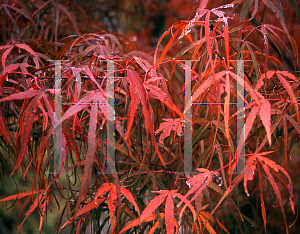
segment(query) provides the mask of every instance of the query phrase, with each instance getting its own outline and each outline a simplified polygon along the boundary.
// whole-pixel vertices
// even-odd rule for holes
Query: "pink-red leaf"
[[[2,199],[0,201],[1,202],[7,201],[20,199],[24,197],[38,193],[40,193],[44,192],[44,189],[40,189],[42,190],[38,190],[28,191],[12,195]]]
[[[85,214],[90,211],[96,208],[107,198],[104,197],[102,197],[91,201],[82,208],[76,213],[75,217],[78,217]],[[64,227],[70,223],[69,219],[68,221],[67,221],[61,226],[60,230],[64,228]]]
[[[41,91],[39,90],[29,90],[22,92],[13,94],[9,96],[5,97],[1,99],[0,98],[0,102],[6,101],[10,101],[14,100],[23,99],[31,98],[39,94],[41,94]]]
[[[155,132],[156,134],[162,131],[163,132],[160,136],[159,141],[161,144],[164,144],[164,139],[169,136],[170,136],[171,131],[175,131],[178,136],[181,136],[182,134],[182,126],[181,122],[182,122],[180,118],[174,119],[168,119],[164,118],[163,120],[166,122],[162,123],[161,122],[159,129],[158,128]]]
[[[167,195],[167,193],[165,193],[158,196],[157,196],[149,202],[149,203],[142,213],[139,219],[139,223],[141,224],[145,222],[147,218],[149,218],[152,214],[164,201]]]
[[[174,232],[174,225],[173,221],[174,217],[174,206],[172,197],[170,193],[169,193],[166,199],[165,210],[165,214],[166,228],[167,234],[173,234]]]
[[[78,197],[77,204],[75,210],[75,214],[81,204],[82,201],[84,200],[88,190],[89,184],[90,186],[91,175],[93,164],[95,154],[96,146],[96,134],[97,118],[98,106],[95,101],[95,103],[93,103],[91,108],[90,119],[88,137],[88,150],[87,155],[85,161],[85,165],[83,174],[82,178],[82,182],[80,190]]]
[[[21,145],[20,149],[19,154],[16,161],[12,172],[11,173],[12,176],[14,173],[18,168],[21,163],[26,152],[27,144],[28,141],[30,136],[33,125],[35,115],[41,95],[38,95],[29,103],[25,111],[25,115],[23,125],[21,137]]]
[[[260,118],[266,130],[267,134],[267,138],[269,142],[270,147],[271,145],[271,107],[270,103],[266,99],[262,99],[259,113]]]
[[[124,197],[126,197],[128,201],[130,201],[132,204],[136,209],[139,215],[140,215],[140,211],[138,206],[131,192],[127,189],[123,187],[120,187],[120,190]]]

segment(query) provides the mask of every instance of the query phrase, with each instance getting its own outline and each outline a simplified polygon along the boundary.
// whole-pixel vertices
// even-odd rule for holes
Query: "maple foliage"
[[[134,43],[125,35],[103,31],[93,24],[80,6],[70,2],[50,4],[37,1],[8,1],[0,4],[0,11],[5,12],[4,24],[10,24],[7,33],[11,33],[11,42],[4,36],[7,44],[0,46],[1,67],[0,74],[0,160],[4,195],[0,199],[7,209],[16,202],[22,222],[16,222],[16,232],[21,233],[28,219],[39,215],[38,229],[41,233],[48,226],[58,232],[85,233],[89,227],[93,233],[221,233],[271,233],[276,229],[282,232],[291,233],[298,228],[298,185],[296,171],[292,169],[298,166],[300,129],[299,102],[299,67],[297,41],[290,35],[284,12],[285,7],[270,0],[236,0],[229,4],[210,7],[215,4],[205,0],[191,2],[192,10],[188,20],[176,21],[159,39],[155,50],[150,53],[136,50]],[[75,16],[78,10],[89,23],[93,33],[81,31],[84,24]],[[35,35],[27,40],[16,39],[13,35],[21,32],[10,30],[25,22],[21,35],[25,38],[30,34]],[[67,36],[58,31],[59,26],[71,26],[77,35]],[[273,12],[276,25],[265,23],[265,11]],[[50,9],[54,13],[50,24],[42,17]],[[153,0],[145,1],[148,10],[155,5]],[[55,208],[61,211],[59,218],[53,218]],[[9,183],[14,180],[18,188],[13,191]],[[33,39],[40,27],[42,36]],[[289,4],[298,13],[293,0]],[[276,220],[280,212],[284,220]],[[58,153],[56,148],[57,144],[63,149]],[[136,6],[135,0],[127,6]],[[59,67],[50,60],[59,61]],[[62,83],[56,82],[59,75]],[[186,171],[189,165],[192,171]]]

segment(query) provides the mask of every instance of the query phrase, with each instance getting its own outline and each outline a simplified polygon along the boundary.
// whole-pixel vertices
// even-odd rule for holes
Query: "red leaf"
[[[163,120],[166,122],[162,123],[161,122],[159,129],[158,128],[155,132],[156,134],[162,131],[163,132],[160,137],[159,140],[160,143],[163,144],[164,144],[164,139],[169,136],[170,136],[171,131],[175,131],[178,136],[181,136],[182,134],[182,126],[181,122],[182,122],[180,118],[174,119],[168,119],[164,118]]]
[[[132,204],[136,209],[139,215],[140,215],[140,211],[138,205],[137,205],[133,196],[131,192],[127,189],[123,187],[120,187],[120,190],[124,197],[126,197],[128,201],[130,201]]]
[[[166,199],[165,210],[165,216],[166,228],[167,234],[173,234],[174,232],[174,225],[173,221],[174,217],[174,206],[172,197],[170,191]]]
[[[4,71],[5,69],[5,62],[8,55],[14,47],[13,45],[8,45],[6,46],[1,46],[0,49],[8,49],[3,53],[2,58],[2,65]],[[4,72],[3,73],[4,75]]]
[[[267,137],[269,142],[270,147],[271,145],[271,106],[269,102],[265,99],[263,98],[261,101],[260,111],[259,112],[260,118],[265,128],[267,133]]]
[[[97,191],[95,195],[95,199],[96,199],[103,196],[109,191],[110,191],[110,190],[113,185],[113,184],[104,183],[104,184],[101,185],[101,186]]]
[[[18,93],[13,94],[7,97],[2,98],[1,97],[0,102],[6,101],[10,101],[14,100],[23,99],[31,98],[38,95],[39,94],[41,94],[41,91],[39,90],[30,90],[26,91]]]
[[[294,93],[289,83],[281,74],[285,74],[283,73],[281,73],[277,71],[276,74],[279,79],[287,91],[290,97],[294,103],[294,107],[296,111],[297,115],[297,121],[299,121],[299,111],[298,106],[297,102],[298,103]]]
[[[7,144],[11,144],[12,146],[13,142],[13,141],[11,136],[7,130],[7,124],[6,124],[4,119],[3,118],[2,112],[0,110],[0,133],[5,139]],[[15,148],[15,145],[14,146]]]
[[[254,154],[253,156],[252,156],[248,158],[245,166],[244,183],[244,189],[247,196],[251,196],[250,195],[247,188],[247,184],[248,180],[253,180],[257,162],[256,157]]]
[[[141,224],[145,222],[147,218],[149,218],[156,209],[162,204],[165,199],[167,195],[167,193],[165,193],[158,196],[157,196],[149,202],[149,203],[142,213],[139,219],[139,224]]]
[[[96,80],[94,76],[90,70],[88,66],[84,65],[81,67],[81,70],[85,72],[89,77],[92,81],[92,82],[96,84],[100,91],[104,91],[103,90],[102,88]]]
[[[264,79],[266,78],[268,79],[272,77],[275,73],[275,71],[271,70],[272,71],[268,71],[267,73],[262,74],[256,84],[255,89],[257,92],[260,88],[264,83]]]
[[[126,138],[124,139],[128,139],[130,135],[131,129],[133,124],[135,113],[136,113],[137,103],[135,92],[136,90],[134,85],[130,85],[130,93],[131,101],[130,106],[129,119],[127,123],[127,127]]]
[[[199,98],[202,93],[213,84],[213,77],[209,77],[209,78],[205,80],[205,82],[201,85],[200,86],[194,93],[192,97],[192,100],[195,101]],[[217,73],[214,78],[215,81],[217,81],[226,74],[226,71],[222,71],[222,72]]]
[[[152,77],[156,77],[158,76],[156,72],[154,67],[153,67],[144,59],[139,57],[133,56],[133,57],[136,61],[142,68],[146,73],[147,71],[151,78]]]
[[[95,154],[96,144],[96,134],[97,118],[98,106],[95,101],[93,104],[91,108],[90,119],[88,137],[88,150],[87,155],[85,161],[85,165],[83,174],[82,178],[82,182],[80,190],[78,197],[77,204],[75,210],[75,214],[81,204],[82,201],[84,200],[87,193],[91,178],[91,175],[93,164]]]
[[[226,77],[225,88],[226,93],[224,109],[224,114],[225,130],[228,143],[229,142],[230,142],[229,125],[229,114],[230,92],[230,84],[229,75],[230,74],[226,73]]]
[[[102,197],[91,201],[78,211],[74,217],[75,218],[87,213],[88,212],[98,207],[106,198]],[[69,219],[68,221],[67,221],[61,226],[60,230],[64,228],[64,227],[70,223]]]
[[[148,137],[149,132],[151,137],[151,138],[157,153],[163,166],[165,166],[165,164],[157,145],[153,129],[153,124],[151,110],[150,103],[144,87],[140,78],[136,72],[130,69],[128,69],[128,77],[130,81],[130,85],[134,85],[136,88],[138,93],[139,99],[142,105],[142,108],[145,121],[145,126],[147,134]],[[148,151],[145,151],[145,156],[147,152]]]
[[[264,170],[270,182],[277,197],[282,211],[285,224],[287,232],[288,234],[288,228],[284,211],[283,207],[281,194],[279,190],[278,186],[275,181],[273,176],[272,175],[269,169],[265,163],[264,164],[265,157],[263,160],[262,158],[264,157],[257,157],[263,167]]]
[[[158,87],[157,86],[152,84],[148,84],[144,83],[144,85],[145,87],[148,92],[149,96],[159,100],[163,102],[166,101],[167,97],[167,94],[163,92],[163,90]]]
[[[94,97],[95,96],[95,92],[91,92],[93,93],[87,95],[81,99],[80,100],[76,105],[72,105],[64,114],[62,117],[62,122],[69,118],[70,117],[76,114],[83,109],[88,107],[88,105]]]
[[[29,207],[28,211],[26,212],[24,220],[23,220],[18,229],[18,232],[16,233],[19,233],[20,229],[21,228],[23,224],[26,220],[38,206],[39,205],[39,201],[41,201],[43,194],[44,193],[40,193],[38,197],[34,200],[33,204]]]
[[[227,65],[227,69],[229,69],[229,58],[230,60],[229,53],[229,35],[228,28],[228,24],[225,24],[225,25],[223,29],[225,41],[225,49],[226,57]]]
[[[263,219],[264,223],[265,232],[266,234],[266,225],[267,221],[266,216],[265,206],[263,196],[262,184],[261,173],[259,169],[259,184],[260,194],[261,206]]]
[[[214,67],[215,67],[213,63],[212,54],[211,42],[210,35],[210,26],[209,22],[210,18],[210,12],[208,11],[205,18],[205,36],[207,45],[207,49],[209,60],[209,62],[211,66],[212,71],[213,81],[215,81],[215,76]]]
[[[259,98],[263,98],[263,97],[260,93],[256,91],[246,82],[241,77],[234,73],[230,71],[227,72],[240,84],[240,85],[245,87],[245,88],[249,93],[253,99],[254,99],[258,106],[259,105],[260,107],[260,102]]]
[[[123,228],[122,229],[119,234],[121,234],[130,229],[133,227],[134,227],[140,224],[140,218],[137,218],[133,220]],[[155,214],[151,216],[144,221],[147,222],[151,222],[155,220],[156,218],[157,220],[157,215]],[[164,215],[164,213],[160,213],[161,218],[163,219]]]
[[[40,209],[40,218],[39,231],[41,231],[42,224],[43,222],[44,216],[47,206],[49,202],[49,197],[48,195],[42,203]]]
[[[28,45],[24,44],[15,44],[15,46],[16,46],[27,51],[32,55],[34,56],[34,59],[33,59],[35,63],[36,68],[40,68],[39,67],[38,61],[39,57],[36,53],[36,52],[33,51]]]
[[[204,172],[203,173],[195,175],[193,177],[186,181],[187,185],[191,188],[190,189],[186,195],[185,194],[186,199],[189,195],[194,193],[194,195],[190,200],[191,203],[206,187],[212,180],[212,176],[218,174],[217,172],[213,172],[208,170],[204,168],[198,168],[197,171],[202,172]],[[178,203],[178,207],[179,206],[181,205],[183,201],[182,201]]]
[[[0,200],[0,202],[8,201],[13,200],[19,199],[27,196],[35,194],[39,192],[40,193],[44,192],[44,189],[39,190],[29,191],[28,191],[12,195]]]
[[[21,163],[26,152],[27,145],[31,132],[37,107],[38,107],[39,100],[41,96],[42,95],[38,95],[29,103],[25,111],[25,115],[24,119],[22,132],[21,135],[21,145],[18,157],[16,161],[12,172],[11,173],[12,176],[14,173],[18,168]]]
[[[256,117],[257,113],[259,109],[259,106],[258,105],[254,105],[252,109],[249,114],[245,124],[245,140],[246,140],[250,132],[250,130],[251,130]]]

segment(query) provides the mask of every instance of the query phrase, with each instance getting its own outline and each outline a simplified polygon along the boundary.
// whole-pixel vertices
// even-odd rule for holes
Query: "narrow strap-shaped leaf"
[[[2,55],[2,64],[3,70],[6,70],[5,63],[6,59],[8,55],[14,47],[14,45],[9,45],[5,47],[3,46],[1,46],[0,49],[5,49],[3,48],[7,49]],[[4,75],[4,72],[3,73]]]
[[[229,142],[230,142],[229,125],[229,117],[230,99],[230,84],[229,75],[230,74],[226,73],[226,77],[225,88],[226,93],[224,109],[224,114],[225,130],[228,143]]]
[[[211,40],[210,37],[210,27],[209,23],[210,17],[210,12],[208,11],[205,18],[205,35],[207,46],[207,50],[208,54],[209,62],[211,66],[213,81],[214,83],[215,81],[215,74],[213,61],[212,56]]]
[[[263,195],[262,184],[261,173],[259,168],[258,166],[259,172],[258,174],[259,178],[259,184],[260,194],[261,206],[263,219],[264,225],[265,233],[267,233],[266,230],[266,225],[267,221],[266,217],[266,213],[264,201]]]
[[[32,50],[29,46],[25,44],[21,44],[18,43],[14,45],[16,46],[27,51],[32,55],[34,56],[34,60],[33,58],[36,68],[40,68],[39,67],[38,61],[39,57],[36,52]]]
[[[42,226],[44,218],[45,213],[47,208],[47,206],[49,202],[49,197],[48,195],[42,203],[40,209],[40,220],[39,227],[39,231],[41,231]]]
[[[213,84],[213,77],[210,77],[204,81],[202,85],[200,85],[200,86],[194,93],[192,97],[192,100],[195,101],[199,98],[202,93]],[[226,71],[222,71],[216,74],[215,75],[214,80],[217,81],[226,74]]]
[[[12,173],[11,171],[11,175],[13,175],[20,165],[23,159],[26,152],[27,146],[28,141],[30,136],[33,124],[36,111],[41,95],[38,95],[29,103],[25,111],[26,114],[25,114],[21,136],[21,145],[20,149],[19,154],[16,161]]]
[[[256,157],[254,154],[253,156],[252,156],[248,158],[245,166],[244,183],[244,189],[247,196],[250,196],[247,186],[247,182],[251,180],[251,181],[253,180],[256,167],[257,162]]]
[[[134,85],[136,87],[140,101],[141,101],[143,113],[145,121],[145,126],[147,134],[147,135],[150,134],[153,143],[157,153],[163,166],[165,166],[165,163],[158,148],[154,134],[152,116],[150,103],[144,87],[140,78],[136,72],[130,69],[128,69],[128,77],[130,81],[130,85]],[[145,154],[146,156],[146,152],[145,150]]]
[[[297,102],[298,103],[294,93],[292,89],[292,88],[288,82],[282,75],[282,73],[278,72],[276,72],[276,74],[279,79],[287,91],[289,95],[294,103],[294,107],[297,115],[297,120],[298,124],[300,120],[299,117],[299,110],[298,106]]]
[[[140,224],[140,218],[137,218],[133,220],[129,223],[123,228],[122,229],[119,233],[120,234],[121,234],[130,229]],[[155,214],[150,216],[144,221],[147,222],[151,222],[157,219],[157,215]],[[161,218],[163,219],[164,217],[164,213],[160,213]]]
[[[78,209],[85,197],[88,191],[89,186],[92,174],[91,175],[92,170],[95,152],[96,146],[96,135],[97,117],[98,107],[97,102],[93,103],[91,108],[90,119],[88,137],[88,152],[86,157],[85,162],[84,170],[82,178],[82,182],[80,190],[78,197],[77,204],[75,208],[75,213],[76,215]]]
[[[141,224],[145,222],[152,214],[164,201],[167,195],[166,193],[155,197],[149,203],[142,213],[139,219],[139,224]]]
[[[8,201],[12,200],[16,200],[27,196],[35,194],[39,192],[42,192],[40,193],[44,192],[44,189],[42,189],[38,190],[28,191],[12,195],[0,200],[0,202]]]
[[[229,53],[229,37],[228,24],[225,24],[225,25],[223,29],[225,41],[225,49],[226,59],[227,65],[227,69],[229,69],[229,58],[230,60]]]
[[[20,225],[18,229],[18,233],[17,231],[18,234],[22,226],[26,220],[38,206],[39,205],[39,201],[42,199],[43,193],[40,193],[36,199],[35,199],[33,203],[29,208],[25,215],[25,217],[21,224]]]
[[[268,167],[262,159],[258,157],[258,159],[260,162],[269,180],[278,199],[281,209],[283,215],[284,221],[286,228],[286,233],[288,234],[288,228],[286,219],[282,202],[282,199],[281,194],[278,187],[277,182],[276,184],[275,180]]]
[[[41,91],[39,90],[29,90],[22,92],[13,94],[11,95],[0,99],[0,102],[7,101],[9,101],[21,99],[26,99],[31,98],[39,94],[41,94]]]
[[[260,118],[264,126],[267,133],[267,137],[269,142],[270,147],[271,145],[271,104],[266,99],[262,99],[259,113]]]
[[[107,199],[104,197],[102,197],[91,201],[80,209],[76,214],[75,217],[78,217],[85,214],[90,211],[96,208],[105,200]],[[66,221],[60,228],[60,230],[64,228],[64,227],[70,223],[70,220]]]
[[[87,104],[90,104],[91,100],[93,100],[94,96],[95,96],[95,92],[91,92],[93,93],[87,95],[81,99],[80,100],[76,105],[72,105],[64,114],[62,117],[62,122],[69,118],[70,117],[76,114],[80,111],[88,106]]]
[[[165,216],[166,228],[167,234],[174,234],[174,225],[173,221],[174,217],[174,205],[172,197],[170,191],[166,199],[165,210]]]
[[[130,201],[132,204],[136,209],[139,215],[140,215],[140,211],[138,206],[131,192],[127,189],[123,187],[120,187],[120,190],[124,197],[126,197],[128,201]]]

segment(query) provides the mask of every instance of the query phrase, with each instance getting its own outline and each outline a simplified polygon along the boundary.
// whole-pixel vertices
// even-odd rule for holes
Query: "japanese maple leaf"
[[[163,120],[166,122],[160,124],[160,126],[155,132],[156,134],[162,131],[162,133],[160,136],[159,141],[162,145],[164,143],[164,139],[169,136],[170,136],[171,131],[175,131],[178,136],[181,136],[182,134],[182,120],[181,118],[171,119],[164,118]]]
[[[180,198],[183,202],[185,202],[192,212],[193,214],[194,220],[196,219],[197,215],[195,210],[191,204],[187,201],[185,197],[177,192],[177,190],[163,190],[159,191],[155,191],[154,193],[156,193],[161,194],[152,199],[143,212],[139,218],[139,220],[134,220],[130,223],[125,226],[120,232],[120,234],[133,227],[141,224],[145,222],[149,221],[149,219],[152,215],[155,210],[165,201],[165,215],[164,213],[165,218],[167,234],[173,234],[174,232],[174,207],[173,198],[176,197]]]
[[[74,216],[74,218],[85,214],[91,210],[96,208],[105,200],[107,200],[107,204],[108,204],[111,222],[111,230],[114,230],[116,224],[115,215],[114,213],[116,209],[117,197],[117,192],[116,185],[112,183],[105,183],[101,185],[101,186],[97,191],[93,200],[80,209]],[[123,187],[120,187],[120,191],[123,196],[129,201],[130,201],[137,211],[139,215],[140,213],[139,209],[135,201],[133,196],[129,190]],[[66,225],[70,223],[69,219],[67,222],[63,224],[60,230],[64,228]],[[109,193],[107,197],[102,197],[107,193]]]
[[[262,156],[268,154],[274,152],[272,151],[269,152],[257,153],[252,154],[252,156],[248,158],[245,168],[244,181],[244,189],[247,195],[250,196],[247,187],[247,183],[249,180],[253,180],[255,170],[258,163],[261,165],[265,172],[278,199],[283,215],[286,227],[286,230],[288,230],[282,202],[282,197],[277,184],[270,170],[270,168],[277,172],[281,171],[287,178],[289,183],[288,182],[287,186],[290,196],[290,203],[293,213],[295,213],[295,206],[294,202],[295,198],[293,192],[291,177],[289,175],[285,170],[285,169],[276,164],[274,161]],[[264,203],[262,203],[262,209],[265,213],[264,208]],[[261,183],[261,176],[259,173],[260,185]],[[266,226],[266,220],[264,217],[264,223]]]
[[[187,185],[191,188],[190,189],[186,195],[185,194],[186,199],[189,195],[194,194],[194,195],[190,200],[191,203],[206,187],[210,182],[212,182],[213,177],[218,177],[219,179],[219,173],[217,172],[210,171],[204,168],[199,168],[196,170],[203,173],[195,175],[194,176],[186,181]],[[181,202],[177,205],[180,206],[182,202]]]

